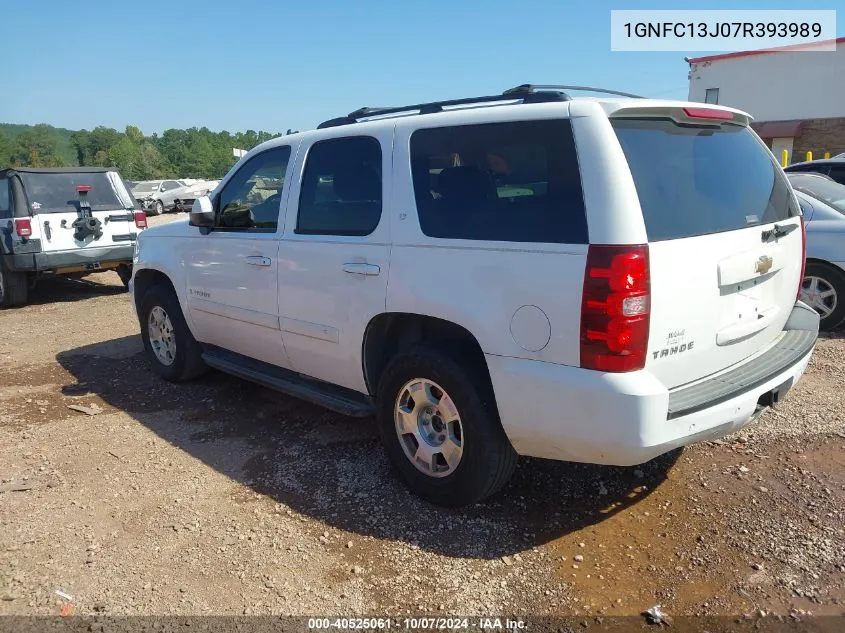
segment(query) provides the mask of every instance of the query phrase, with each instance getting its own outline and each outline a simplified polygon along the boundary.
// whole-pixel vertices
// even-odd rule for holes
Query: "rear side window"
[[[308,154],[302,179],[298,217],[295,234],[365,236],[373,232],[379,223],[382,210],[382,155],[380,143],[375,137],[357,136],[318,141],[311,148]]]
[[[416,130],[411,136],[410,147],[415,196],[421,229],[429,237],[477,240],[581,244],[588,242],[587,227],[580,177],[571,125],[568,120],[535,120],[437,128]]]
[[[769,152],[747,128],[734,125],[715,127],[683,126],[668,120],[645,120],[617,119],[612,122],[631,170],[642,209],[649,241],[667,240],[728,231],[780,221],[800,214],[786,180],[774,163]]]
[[[9,182],[7,178],[0,178],[0,218],[7,218],[11,217],[11,206]]]

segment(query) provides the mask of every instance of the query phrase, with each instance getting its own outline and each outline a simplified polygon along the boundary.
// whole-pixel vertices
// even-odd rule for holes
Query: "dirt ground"
[[[766,413],[756,425],[727,440],[698,445],[635,468],[600,467],[524,459],[507,489],[490,501],[465,510],[448,512],[413,498],[395,479],[379,446],[373,421],[348,419],[218,373],[184,385],[168,385],[151,372],[143,356],[137,322],[115,274],[107,273],[81,281],[55,280],[39,285],[29,306],[0,313],[0,614],[56,614],[71,605],[76,614],[302,614],[365,615],[441,614],[608,615],[636,614],[658,603],[671,615],[843,613],[845,604],[845,402],[842,397],[845,339],[839,335],[822,338],[806,375],[777,410]],[[79,404],[94,415],[68,408]]]

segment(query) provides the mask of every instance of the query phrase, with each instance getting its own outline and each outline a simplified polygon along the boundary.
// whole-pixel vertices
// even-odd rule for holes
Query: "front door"
[[[215,225],[210,232],[193,240],[189,250],[187,302],[192,327],[197,340],[286,368],[290,365],[285,353],[279,324],[277,284],[279,239],[281,230],[279,219],[286,194],[285,184],[292,151],[291,146],[281,146],[264,151],[247,160],[213,199],[215,211]]]
[[[362,367],[362,343],[368,322],[385,309],[390,248],[389,241],[388,212],[383,212],[383,201],[389,200],[392,136],[392,128],[370,136],[345,136],[340,128],[336,137],[325,138],[304,149],[297,160],[296,173],[302,174],[299,184],[291,189],[285,233],[280,246],[279,267],[279,296],[280,318],[285,344],[293,369],[303,374],[366,393]]]

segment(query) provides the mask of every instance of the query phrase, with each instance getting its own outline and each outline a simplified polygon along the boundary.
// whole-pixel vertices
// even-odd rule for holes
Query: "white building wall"
[[[706,88],[719,88],[719,104],[738,108],[749,113],[758,121],[767,121],[837,117],[845,117],[845,42],[839,42],[836,52],[779,52],[735,57],[691,64],[689,79],[689,101],[705,102]]]

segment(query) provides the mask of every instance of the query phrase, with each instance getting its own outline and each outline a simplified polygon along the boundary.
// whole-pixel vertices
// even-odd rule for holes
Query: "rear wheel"
[[[509,479],[516,465],[517,457],[500,424],[493,399],[492,389],[479,371],[469,371],[440,351],[424,347],[418,347],[394,357],[385,370],[379,382],[377,406],[379,425],[387,454],[396,469],[412,491],[434,503],[446,506],[460,506],[475,503],[497,492]]]
[[[800,299],[819,313],[820,319],[820,330],[831,330],[840,325],[845,317],[845,274],[840,269],[822,262],[808,262],[801,288]]]
[[[25,273],[12,271],[8,270],[0,258],[0,308],[7,308],[22,305],[26,303],[28,295],[28,280]]]
[[[194,378],[206,372],[207,368],[201,357],[202,350],[187,326],[178,301],[172,289],[163,285],[155,285],[147,291],[142,300],[139,312],[142,338],[144,346],[155,372],[167,380],[177,382]]]

